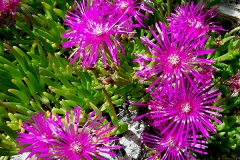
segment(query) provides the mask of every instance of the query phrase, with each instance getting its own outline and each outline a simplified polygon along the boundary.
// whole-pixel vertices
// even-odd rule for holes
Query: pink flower
[[[68,48],[76,46],[76,48],[69,58],[72,58],[71,63],[75,62],[78,57],[81,56],[82,67],[90,68],[94,66],[98,58],[100,52],[105,68],[107,65],[107,59],[112,59],[115,64],[119,65],[118,57],[119,49],[121,53],[125,53],[124,49],[121,44],[116,38],[115,35],[120,34],[125,34],[129,32],[125,31],[120,21],[124,17],[124,13],[120,15],[112,11],[112,3],[98,0],[90,2],[89,7],[88,6],[88,1],[83,0],[82,2],[75,2],[75,6],[73,6],[75,12],[68,11],[68,14],[65,21],[66,25],[72,27],[67,31],[61,37],[70,39],[62,44],[64,48]]]
[[[207,145],[207,141],[201,140],[201,136],[197,136],[197,140],[194,144],[193,139],[193,138],[189,133],[185,132],[179,139],[178,135],[173,135],[170,137],[165,134],[161,135],[157,130],[157,136],[150,134],[144,132],[141,137],[141,141],[146,144],[146,146],[150,147],[151,149],[155,150],[155,154],[151,156],[148,160],[153,160],[157,159],[161,157],[161,160],[180,160],[189,159],[196,160],[196,159],[190,152],[190,151],[195,152],[202,154],[206,154],[208,153],[203,150],[207,148],[206,143]],[[185,139],[182,137],[186,137]]]
[[[8,24],[9,27],[12,24],[16,18],[16,13],[17,9],[21,9],[20,10],[24,15],[29,22],[31,23],[30,19],[27,16],[22,10],[20,4],[19,5],[19,0],[0,0],[0,17],[1,21],[0,22],[0,26],[4,24],[5,20],[9,18],[12,18]]]
[[[61,127],[61,132],[58,132],[58,139],[54,141],[52,151],[57,159],[67,159],[76,160],[83,159],[90,160],[94,157],[101,160],[105,159],[98,155],[98,153],[103,153],[108,154],[111,156],[116,156],[116,154],[110,150],[114,149],[118,149],[122,146],[112,146],[111,143],[119,138],[115,137],[110,137],[109,132],[116,127],[114,126],[110,127],[110,122],[106,123],[102,123],[105,121],[106,117],[101,117],[101,113],[96,115],[96,110],[89,115],[87,120],[81,129],[79,129],[80,121],[80,107],[75,107],[73,112],[72,119],[71,123],[69,116],[70,116],[68,111],[66,111],[66,117],[64,122],[60,117],[57,116],[57,120],[53,125]]]
[[[236,95],[240,90],[240,70],[235,76],[231,77],[225,82],[229,89],[230,90],[234,91],[233,92],[232,96]]]
[[[186,83],[181,85],[180,89],[175,94],[172,99],[165,99],[158,97],[160,101],[165,105],[161,110],[156,110],[151,113],[151,117],[153,121],[153,126],[157,128],[160,126],[165,125],[165,129],[164,127],[161,131],[161,135],[167,133],[167,137],[171,137],[172,133],[179,137],[185,132],[191,132],[193,136],[193,141],[196,142],[196,133],[200,132],[204,137],[209,138],[210,136],[208,130],[216,134],[216,130],[212,122],[213,121],[220,123],[222,122],[214,116],[221,116],[221,114],[213,110],[222,110],[222,108],[216,106],[212,106],[212,103],[216,102],[221,94],[217,89],[211,89],[214,83],[207,83],[201,86],[199,86],[196,92],[190,83]],[[157,106],[156,104],[156,108],[160,108]],[[168,123],[167,125],[164,123]]]
[[[18,136],[16,140],[19,144],[19,146],[25,146],[25,148],[19,151],[21,152],[18,153],[28,152],[30,151],[31,152],[28,157],[29,158],[30,158],[36,154],[37,154],[37,158],[40,158],[42,154],[48,154],[50,149],[52,145],[51,145],[53,141],[54,135],[53,131],[51,130],[49,126],[50,126],[49,122],[46,121],[44,114],[40,113],[39,112],[36,116],[32,115],[33,123],[29,121],[27,123],[23,123],[22,129],[23,128],[28,133],[18,133]]]
[[[214,73],[213,72],[217,69],[212,67],[212,66],[205,66],[204,69],[200,70],[199,73],[203,76],[201,76],[197,79],[195,79],[196,83],[202,82],[201,83],[203,84],[209,81],[212,81],[214,77]]]
[[[51,115],[50,118],[46,119],[43,114],[40,113],[36,116],[32,116],[34,123],[28,122],[28,124],[23,123],[23,127],[27,133],[18,133],[18,137],[15,141],[19,142],[19,146],[26,147],[18,153],[22,153],[27,151],[31,152],[28,157],[29,159],[36,154],[37,159],[42,158],[47,160],[54,159],[68,159],[75,160],[84,159],[89,160],[95,157],[102,160],[103,158],[97,154],[100,153],[108,154],[111,156],[117,156],[111,149],[118,149],[122,146],[114,146],[112,143],[119,138],[115,137],[111,137],[110,132],[116,127],[114,126],[110,127],[111,123],[106,121],[106,117],[102,117],[100,113],[96,114],[96,111],[92,112],[88,117],[87,121],[82,126],[80,123],[81,114],[80,111],[80,107],[74,107],[73,114],[74,115],[70,115],[68,111],[66,111],[65,120],[57,115],[53,119]]]
[[[147,12],[152,14],[153,13],[151,9],[145,5],[147,5],[147,2],[142,2],[135,0],[115,0],[117,7],[116,11],[121,15],[124,14],[124,17],[120,20],[123,22],[125,21],[124,25],[128,28],[132,26],[132,25],[128,26],[126,25],[132,24],[132,18],[135,18],[138,23],[133,25],[134,27],[145,27],[144,23],[143,25],[143,19],[148,20],[148,17],[144,15],[144,14],[139,11],[142,11]],[[130,20],[129,18],[130,16]]]
[[[126,101],[133,105],[135,105],[141,107],[148,107],[148,112],[144,114],[138,116],[134,118],[134,121],[137,121],[143,118],[147,118],[147,121],[152,127],[154,122],[153,118],[151,118],[152,114],[150,113],[155,112],[157,112],[162,110],[166,104],[161,101],[156,97],[152,97],[153,99],[148,101],[147,103],[136,102]]]
[[[3,25],[5,20],[8,16],[8,15],[12,15],[13,16],[15,14],[17,6],[18,6],[19,0],[0,0],[0,11],[1,25]],[[14,18],[10,21],[9,25],[11,25],[13,22],[15,18]]]
[[[198,71],[204,69],[209,69],[208,65],[214,64],[214,61],[202,58],[200,56],[205,55],[212,53],[214,51],[213,49],[205,50],[202,46],[209,37],[204,37],[200,39],[197,39],[198,33],[195,29],[187,30],[180,30],[184,25],[178,25],[178,30],[170,25],[169,27],[166,27],[160,22],[155,25],[157,32],[153,31],[149,26],[149,28],[155,40],[150,40],[146,37],[141,37],[142,42],[147,45],[150,53],[148,56],[136,54],[137,58],[133,62],[139,62],[140,68],[136,73],[137,76],[142,77],[141,80],[142,81],[146,80],[152,77],[154,81],[149,87],[146,92],[148,92],[155,88],[152,94],[161,96],[170,93],[174,93],[177,89],[179,85],[172,85],[175,84],[179,84],[183,83],[184,79],[187,79],[196,90],[197,90],[196,86],[193,81],[194,78],[198,79],[203,75]]]
[[[178,7],[176,11],[176,13],[171,13],[171,17],[169,17],[167,18],[169,22],[172,25],[178,28],[178,25],[183,24],[183,28],[187,28],[187,30],[191,30],[193,28],[198,31],[200,35],[204,35],[206,33],[210,31],[217,32],[223,30],[220,23],[212,22],[211,21],[216,15],[216,13],[214,13],[215,8],[204,10],[205,4],[201,6],[198,2],[195,6],[194,2],[189,3],[185,2],[183,7],[181,6]]]

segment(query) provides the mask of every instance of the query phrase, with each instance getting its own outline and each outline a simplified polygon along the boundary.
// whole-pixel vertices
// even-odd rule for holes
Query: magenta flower
[[[189,3],[185,2],[183,7],[181,6],[179,6],[175,13],[171,13],[171,17],[169,17],[167,18],[169,22],[172,25],[176,27],[178,27],[178,25],[183,23],[183,28],[187,28],[187,30],[191,30],[192,27],[199,31],[200,33],[200,35],[204,35],[206,33],[210,31],[217,32],[223,30],[224,30],[221,26],[221,24],[216,22],[211,22],[212,18],[214,18],[216,15],[217,14],[213,12],[216,8],[207,9],[205,12],[204,7],[207,5],[205,4],[201,6],[199,2],[195,6],[194,2]]]
[[[17,5],[18,7],[19,0],[0,0],[0,15],[1,21],[0,25],[3,25],[6,18],[8,18],[9,14],[10,15],[15,17],[10,21],[9,25],[11,25],[13,22],[15,18],[16,11]]]
[[[147,90],[147,92],[156,87],[152,94],[161,96],[168,93],[172,94],[176,91],[179,85],[172,85],[183,83],[185,77],[197,91],[196,86],[193,81],[193,78],[197,79],[202,76],[199,71],[203,69],[209,69],[207,65],[210,65],[214,63],[214,61],[202,58],[199,57],[205,55],[212,53],[214,51],[213,49],[205,50],[202,46],[209,37],[204,37],[200,39],[197,39],[198,33],[194,29],[188,30],[180,30],[184,26],[179,25],[177,32],[175,27],[166,27],[160,22],[155,25],[157,32],[156,34],[149,26],[149,28],[155,40],[150,40],[146,37],[141,37],[142,42],[147,45],[150,55],[148,56],[137,54],[136,55],[138,58],[133,61],[140,63],[140,69],[136,73],[136,75],[142,77],[141,82],[152,77],[156,76],[154,81]]]
[[[228,87],[228,89],[232,91],[233,92],[232,96],[236,95],[240,90],[240,70],[235,76],[231,77],[225,82]]]
[[[135,105],[141,107],[148,107],[148,112],[144,114],[138,116],[134,118],[134,121],[137,121],[143,118],[147,118],[147,121],[149,125],[153,126],[154,121],[152,117],[151,119],[152,114],[150,113],[154,112],[158,112],[158,111],[163,109],[166,104],[161,101],[156,97],[152,97],[153,99],[148,101],[147,103],[136,102],[128,101],[126,101],[133,105]]]
[[[44,114],[40,113],[38,113],[35,117],[33,114],[32,118],[34,123],[33,123],[29,121],[27,123],[23,123],[22,129],[23,128],[28,133],[18,133],[18,136],[16,140],[22,148],[24,146],[26,147],[19,152],[19,153],[28,152],[30,151],[31,152],[27,158],[30,158],[36,154],[37,154],[37,158],[43,157],[40,155],[48,154],[49,151],[51,147],[51,144],[53,141],[54,134],[50,128],[50,124],[46,121]]]
[[[146,16],[142,13],[139,11],[144,11],[152,14],[153,13],[151,9],[150,8],[146,6],[147,2],[140,2],[136,0],[115,0],[117,7],[116,12],[117,10],[118,14],[123,15],[124,13],[124,17],[121,20],[122,22],[125,21],[124,25],[128,28],[132,26],[132,25],[128,26],[126,25],[132,24],[132,18],[134,17],[138,23],[138,24],[133,25],[135,27],[145,27],[144,23],[143,25],[143,19],[148,20],[148,17]],[[128,18],[130,17],[131,19]]]
[[[53,119],[51,115],[48,119],[45,119],[44,115],[40,113],[36,116],[32,116],[34,123],[28,122],[28,124],[23,123],[23,127],[27,133],[19,133],[16,141],[19,142],[19,146],[24,147],[19,153],[30,151],[28,158],[30,158],[36,154],[37,159],[42,158],[47,160],[58,159],[68,159],[75,160],[84,159],[89,160],[95,157],[102,160],[103,158],[97,154],[100,153],[108,154],[112,156],[116,156],[117,155],[110,150],[114,149],[118,149],[122,146],[113,146],[112,142],[119,139],[116,137],[110,137],[110,131],[116,127],[114,126],[110,127],[111,123],[110,122],[106,123],[106,117],[102,117],[100,113],[96,115],[96,111],[92,112],[89,116],[83,127],[80,127],[80,107],[74,107],[73,113],[72,117],[66,110],[65,120],[61,119],[57,114]]]
[[[197,140],[194,144],[193,139],[193,137],[188,133],[184,133],[184,135],[180,135],[187,138],[180,138],[178,137],[179,135],[172,135],[171,137],[166,136],[166,134],[161,135],[157,132],[157,136],[151,134],[145,133],[143,133],[141,137],[141,141],[146,144],[146,146],[150,147],[151,149],[155,150],[155,154],[151,156],[148,160],[152,160],[159,159],[156,157],[161,157],[161,160],[182,160],[189,159],[196,160],[196,159],[190,152],[190,151],[202,154],[206,154],[208,153],[203,150],[207,148],[206,143],[207,145],[207,141],[201,140],[201,136],[197,136]]]
[[[112,3],[98,0],[90,3],[90,7],[88,7],[88,1],[84,1],[80,2],[75,2],[76,6],[73,6],[75,12],[68,12],[65,23],[72,28],[66,32],[62,36],[63,38],[67,38],[70,40],[62,44],[64,48],[69,48],[74,46],[78,47],[74,51],[69,58],[72,58],[70,63],[72,64],[80,55],[81,57],[82,68],[83,67],[91,68],[96,62],[100,52],[105,68],[107,65],[107,57],[110,57],[116,65],[119,65],[118,57],[117,55],[120,48],[122,54],[125,53],[124,49],[120,43],[115,37],[116,34],[125,34],[127,33],[119,22],[124,15],[120,15],[112,11]]]
[[[11,18],[10,22],[6,25],[10,26],[13,23],[16,18],[16,13],[18,8],[22,13],[23,13],[27,20],[31,23],[31,21],[28,17],[23,11],[22,8],[19,3],[19,0],[0,0],[0,17],[1,21],[0,22],[0,26],[2,26],[7,18]]]
[[[93,112],[89,115],[87,120],[81,129],[79,129],[80,121],[80,107],[75,107],[73,112],[72,121],[71,123],[69,116],[70,116],[68,111],[66,111],[66,117],[64,121],[57,116],[57,121],[52,123],[61,128],[62,132],[58,132],[58,139],[54,141],[52,151],[57,159],[67,159],[76,160],[83,159],[90,160],[94,157],[101,160],[105,159],[97,154],[102,153],[108,154],[111,156],[115,156],[117,155],[110,150],[114,149],[118,149],[122,146],[115,146],[109,145],[114,141],[119,139],[116,137],[110,137],[108,133],[116,126],[109,127],[111,122],[102,124],[106,117],[101,117],[101,114],[97,114],[94,118],[96,111]]]
[[[166,126],[163,130],[161,130],[161,134],[169,133],[167,135],[169,138],[173,134],[180,137],[184,132],[191,132],[193,136],[193,140],[196,141],[196,133],[200,132],[204,137],[209,138],[210,136],[208,130],[216,134],[216,130],[214,126],[210,121],[215,121],[221,123],[215,116],[221,116],[221,114],[213,110],[222,110],[222,108],[210,105],[218,100],[217,97],[222,94],[216,89],[212,89],[213,83],[207,83],[199,87],[196,92],[190,83],[186,83],[181,85],[180,89],[176,92],[174,97],[170,100],[158,97],[160,101],[165,104],[162,110],[157,110],[151,113],[151,117],[154,121],[153,126],[156,127],[164,125]],[[168,123],[167,125],[164,123]],[[158,106],[155,107],[158,108]]]
[[[214,73],[213,72],[217,69],[212,67],[212,66],[205,66],[204,69],[200,70],[199,72],[202,76],[197,79],[194,80],[198,83],[201,82],[203,84],[209,81],[212,81],[214,77]]]

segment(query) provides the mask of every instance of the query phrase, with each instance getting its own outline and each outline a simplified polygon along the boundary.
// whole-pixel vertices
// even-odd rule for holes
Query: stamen
[[[176,145],[175,144],[172,137],[170,137],[167,143],[170,148],[172,148]]]
[[[202,25],[202,23],[198,21],[197,21],[195,26],[196,28],[200,28]]]
[[[194,19],[194,20],[189,19],[191,20],[188,20],[188,22],[190,27],[194,26],[196,28],[202,28],[200,27],[204,24],[200,23],[202,22]]]
[[[95,30],[94,28],[94,33],[96,36],[100,36],[104,33],[104,29],[101,27],[97,26]]]
[[[176,54],[172,54],[167,58],[169,63],[172,65],[178,65],[180,61],[179,56]]]
[[[125,10],[128,6],[129,4],[126,2],[121,2],[120,4],[120,8],[123,10]]]
[[[76,142],[76,141],[70,144],[70,150],[75,154],[80,154],[83,150],[82,144],[80,142]]]
[[[181,106],[181,108],[182,112],[185,113],[189,113],[191,110],[191,105],[190,107],[189,103],[187,103]]]

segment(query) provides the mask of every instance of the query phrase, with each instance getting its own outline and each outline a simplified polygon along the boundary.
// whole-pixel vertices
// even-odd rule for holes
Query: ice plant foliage
[[[103,123],[106,119],[106,117],[102,117],[100,113],[96,115],[96,111],[90,113],[87,120],[82,127],[80,125],[81,111],[80,107],[74,107],[72,117],[66,110],[65,120],[57,115],[53,118],[45,118],[44,114],[38,113],[37,117],[32,116],[34,123],[24,124],[22,127],[29,133],[19,133],[17,140],[20,146],[28,146],[20,151],[20,153],[27,151],[31,152],[28,158],[32,157],[36,154],[37,159],[41,157],[45,159],[67,159],[76,160],[83,159],[90,160],[94,157],[102,160],[105,159],[97,154],[102,153],[108,154],[112,156],[116,156],[116,154],[112,152],[112,149],[117,149],[122,147],[120,146],[113,146],[111,143],[119,138],[110,136],[109,132],[116,127],[114,126],[111,127],[111,122]]]
[[[209,69],[209,65],[213,64],[214,61],[201,58],[199,57],[205,55],[212,53],[215,50],[211,49],[206,50],[201,47],[209,37],[205,37],[199,40],[195,37],[198,37],[198,32],[193,28],[189,30],[181,30],[184,26],[183,24],[179,24],[178,28],[170,26],[166,28],[163,23],[160,22],[155,24],[156,32],[150,27],[149,28],[154,38],[154,42],[146,37],[141,37],[142,42],[148,46],[148,49],[152,57],[143,56],[145,55],[136,54],[137,58],[133,62],[140,62],[141,68],[136,73],[136,75],[142,77],[141,82],[157,75],[156,80],[151,84],[147,90],[147,92],[151,91],[154,87],[153,95],[158,94],[161,96],[167,93],[173,94],[179,85],[172,86],[173,83],[178,84],[183,83],[185,77],[196,90],[196,87],[191,77],[198,79],[201,77],[200,69]],[[154,64],[147,65],[151,62]]]
[[[109,2],[99,0],[90,2],[90,7],[88,7],[88,2],[84,0],[80,2],[75,2],[74,12],[68,12],[68,16],[67,14],[65,24],[71,28],[61,36],[64,38],[70,39],[62,44],[64,48],[69,48],[77,45],[77,47],[71,55],[71,65],[81,55],[81,59],[82,67],[93,67],[98,59],[100,52],[105,68],[107,65],[107,56],[111,56],[110,57],[116,65],[119,65],[118,56],[117,56],[119,48],[123,54],[125,52],[120,42],[116,39],[115,34],[124,34],[128,33],[121,24],[125,22],[120,21],[124,17],[126,10],[123,14],[119,14],[111,9],[113,5]]]
[[[171,17],[168,17],[168,19],[169,23],[173,23],[170,25],[177,27],[180,25],[178,24],[184,24],[184,28],[188,28],[190,30],[193,28],[199,31],[201,36],[202,35],[203,35],[210,31],[217,32],[223,30],[223,29],[219,23],[210,21],[216,16],[216,12],[215,14],[214,11],[216,8],[212,8],[208,9],[205,11],[204,8],[206,5],[207,4],[201,5],[199,4],[201,3],[194,4],[194,2],[190,2],[192,3],[184,3],[184,6],[179,6],[175,13],[171,13]]]
[[[132,25],[128,26],[126,25],[130,25],[128,23],[132,24],[132,18],[135,18],[138,23],[139,24],[134,24],[134,27],[145,27],[144,23],[143,25],[143,19],[148,20],[148,17],[144,15],[145,14],[140,12],[142,11],[153,14],[151,13],[153,13],[151,9],[145,5],[147,5],[147,3],[145,2],[140,2],[136,0],[115,0],[117,6],[117,10],[116,10],[120,15],[124,14],[124,17],[120,20],[124,22],[125,20],[125,24],[124,25],[129,28]],[[130,17],[131,19],[128,18]]]

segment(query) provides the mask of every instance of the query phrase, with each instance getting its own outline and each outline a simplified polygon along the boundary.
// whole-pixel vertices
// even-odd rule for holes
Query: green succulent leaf
[[[125,122],[119,122],[119,126],[116,131],[116,135],[122,134],[123,133],[127,131],[128,129],[128,124]]]
[[[19,150],[14,150],[4,149],[0,148],[0,155],[3,156],[10,156],[17,155],[18,151]]]
[[[2,41],[0,39],[0,55],[4,54],[4,46]]]
[[[16,131],[13,130],[9,127],[1,122],[0,123],[0,130],[4,131],[6,134],[10,136],[11,139],[12,137],[13,141],[16,137],[17,139],[17,135]],[[0,154],[1,156],[1,152]]]

